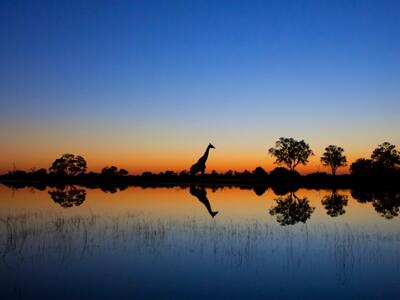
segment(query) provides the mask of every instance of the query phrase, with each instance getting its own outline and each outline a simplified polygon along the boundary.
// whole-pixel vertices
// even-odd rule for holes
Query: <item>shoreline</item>
[[[94,188],[118,188],[122,190],[131,186],[155,188],[160,187],[179,187],[186,188],[193,185],[208,188],[231,187],[241,187],[245,188],[262,187],[281,187],[291,189],[307,188],[314,189],[352,189],[356,188],[369,189],[400,189],[400,181],[397,177],[389,178],[356,178],[350,175],[329,176],[325,176],[318,178],[307,176],[300,176],[292,178],[275,178],[270,176],[260,177],[238,177],[229,178],[222,176],[205,175],[204,178],[200,177],[161,176],[157,175],[151,176],[144,176],[140,175],[136,176],[131,175],[122,177],[90,177],[86,176],[66,177],[55,177],[47,176],[43,178],[14,178],[3,176],[0,177],[0,183],[10,187],[18,188],[27,187],[36,187],[43,190],[47,187],[53,187],[71,185],[76,185],[91,189]]]

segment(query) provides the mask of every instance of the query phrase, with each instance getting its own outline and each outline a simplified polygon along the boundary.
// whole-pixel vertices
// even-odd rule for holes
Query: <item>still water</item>
[[[30,188],[12,189],[0,184],[0,281],[1,299],[270,299],[363,299],[399,299],[400,277],[400,193],[392,192],[368,193],[346,190],[314,190],[300,189],[296,191],[226,188],[213,190],[200,187],[184,188],[150,188],[130,187],[122,191],[106,191],[76,187],[36,189]]]

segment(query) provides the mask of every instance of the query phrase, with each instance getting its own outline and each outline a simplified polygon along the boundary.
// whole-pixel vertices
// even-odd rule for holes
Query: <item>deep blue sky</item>
[[[267,159],[266,151],[280,135],[307,139],[317,152],[330,143],[340,144],[354,156],[363,155],[384,140],[400,143],[398,112],[400,108],[400,1],[1,1],[0,6],[0,137],[6,146],[0,161],[0,169],[9,168],[10,161],[16,161],[26,168],[31,160],[37,165],[61,152],[78,151],[96,160],[115,161],[129,164],[133,171],[138,162],[128,159],[130,153],[137,157],[151,153],[165,162],[164,154],[181,153],[190,156],[210,140],[220,145],[220,155],[231,154],[223,163],[235,165],[240,153]],[[180,163],[173,160],[168,167],[172,168]],[[26,147],[30,147],[31,156],[26,156]]]

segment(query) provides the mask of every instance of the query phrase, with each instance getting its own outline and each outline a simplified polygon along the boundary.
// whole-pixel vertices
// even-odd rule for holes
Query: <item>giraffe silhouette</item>
[[[199,186],[199,188],[194,185],[191,185],[190,189],[190,193],[194,196],[201,202],[204,204],[208,212],[213,219],[218,213],[218,211],[213,212],[209,201],[206,195],[208,195],[203,184],[200,188]]]
[[[190,174],[193,175],[194,175],[200,172],[203,176],[206,168],[206,164],[205,164],[208,158],[209,152],[209,151],[211,148],[215,149],[215,148],[210,142],[209,145],[207,147],[205,152],[202,157],[200,157],[198,161],[190,167]]]

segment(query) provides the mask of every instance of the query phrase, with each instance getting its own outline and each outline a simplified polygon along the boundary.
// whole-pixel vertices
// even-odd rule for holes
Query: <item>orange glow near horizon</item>
[[[138,151],[130,153],[127,151],[122,152],[114,151],[116,153],[95,151],[89,152],[76,151],[71,153],[82,155],[86,159],[88,166],[88,171],[100,172],[103,167],[114,165],[128,170],[130,174],[140,174],[145,171],[156,172],[154,173],[170,170],[177,172],[184,170],[189,170],[190,166],[202,155],[202,151],[196,150],[192,152],[177,151],[177,154],[171,149],[167,151]],[[279,165],[273,164],[273,158],[268,154],[266,150],[257,152],[249,150],[241,152],[231,152],[225,153],[218,149],[211,151],[208,159],[206,172],[208,173],[214,170],[220,173],[230,170],[236,171],[253,170],[259,165],[269,172]],[[3,158],[0,162],[0,172],[3,173],[13,169],[15,164],[16,169],[21,170],[30,170],[33,168],[48,168],[55,159],[62,154],[48,153],[32,154],[31,156],[25,155],[21,152],[7,155],[15,158],[11,161],[7,161]],[[323,167],[319,160],[323,150],[315,151],[316,155],[312,156],[309,162],[306,166],[300,165],[295,169],[302,174],[306,174],[314,172],[330,172],[329,168]],[[338,169],[338,174],[347,174],[351,163],[360,157],[369,157],[368,151],[364,151],[361,155],[353,153],[346,153],[348,163],[347,167]]]
[[[64,125],[56,122],[52,126],[50,123],[33,125],[22,122],[4,127],[0,134],[2,145],[0,152],[0,173],[4,173],[15,168],[21,170],[29,170],[33,168],[48,168],[55,159],[66,153],[79,154],[86,159],[89,171],[99,172],[103,167],[113,165],[128,170],[130,174],[140,174],[145,171],[156,172],[171,170],[178,172],[186,170],[201,157],[210,141],[216,148],[210,151],[206,172],[214,170],[218,172],[253,170],[259,165],[269,172],[277,166],[267,150],[282,136],[304,139],[309,144],[315,155],[311,157],[308,166],[299,165],[296,170],[303,174],[320,171],[330,172],[328,168],[321,166],[320,159],[326,146],[333,144],[344,148],[348,163],[347,167],[338,169],[338,174],[348,172],[350,164],[358,158],[369,158],[374,148],[386,140],[399,147],[400,137],[397,130],[385,131],[358,132],[345,134],[343,130],[335,129],[325,130],[317,123],[310,129],[305,128],[281,129],[272,124],[262,124],[261,119],[258,127],[251,130],[247,128],[239,128],[237,124],[216,124],[215,128],[208,126],[199,128],[194,125],[167,126],[155,125],[149,121],[140,127],[134,124],[123,126],[118,124],[80,123]]]

